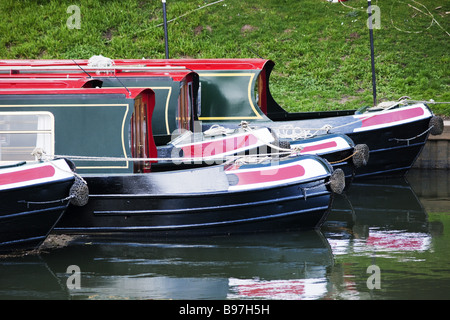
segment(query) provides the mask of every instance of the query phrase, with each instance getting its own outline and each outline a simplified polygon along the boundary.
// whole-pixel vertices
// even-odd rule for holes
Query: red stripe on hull
[[[303,166],[297,164],[292,166],[279,168],[280,167],[266,170],[262,170],[246,172],[234,172],[238,177],[239,181],[237,185],[244,185],[261,183],[265,183],[296,178],[303,176],[305,174],[305,170]]]
[[[337,143],[335,141],[331,141],[329,142],[328,142],[320,144],[308,146],[306,146],[302,149],[300,153],[303,153],[317,151],[330,148],[337,147]]]
[[[246,136],[223,139],[218,140],[200,144],[187,146],[182,148],[185,157],[207,157],[216,155],[228,152],[239,149],[244,147],[248,147],[257,143],[258,139],[252,135],[246,135]]]
[[[412,118],[418,117],[424,115],[424,110],[419,107],[411,109],[400,110],[393,112],[386,113],[373,116],[369,116],[368,118],[362,119],[362,127],[366,127],[390,123],[398,121],[406,120]]]
[[[55,173],[54,167],[50,165],[46,165],[46,166],[29,169],[6,173],[0,174],[0,185],[4,185],[24,182],[34,180],[52,177]]]

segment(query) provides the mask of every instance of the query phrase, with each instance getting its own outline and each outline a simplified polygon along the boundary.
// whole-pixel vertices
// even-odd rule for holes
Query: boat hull
[[[354,179],[377,177],[394,177],[403,176],[412,166],[422,150],[428,138],[430,127],[430,121],[433,115],[427,106],[422,104],[395,108],[391,110],[325,118],[318,118],[306,120],[295,120],[295,114],[291,114],[289,120],[281,121],[262,122],[261,125],[267,126],[276,131],[287,125],[304,129],[313,128],[323,128],[328,126],[327,132],[331,134],[345,134],[356,144],[366,144],[369,150],[369,159],[367,165],[359,168],[355,172]],[[298,114],[299,119],[302,114]]]
[[[369,147],[369,165],[360,168],[355,176],[355,180],[367,177],[397,177],[404,176],[413,165],[415,161],[422,151],[428,138],[428,133],[423,134],[429,127],[429,118],[410,123],[402,124],[390,127],[377,129],[365,132],[352,133],[348,135],[357,143],[364,141]],[[411,138],[415,139],[409,140]]]
[[[66,233],[135,233],[148,237],[195,236],[218,235],[293,229],[312,229],[320,227],[326,218],[334,195],[325,183],[329,179],[331,170],[327,174],[313,176],[306,179],[287,179],[285,183],[276,180],[287,173],[281,168],[277,175],[254,175],[254,168],[250,165],[245,171],[231,170],[225,174],[222,165],[191,170],[185,170],[167,173],[136,174],[132,175],[84,177],[89,186],[89,203],[83,207],[70,207],[55,228],[55,232]]]
[[[6,252],[35,249],[43,242],[64,213],[69,203],[68,195],[74,180],[72,174],[67,176],[49,181],[37,183],[29,183],[21,187],[7,188],[0,189],[0,252],[4,253]],[[3,182],[6,181],[6,174],[2,173]]]
[[[292,149],[299,147],[301,148],[300,154],[315,154],[327,160],[333,168],[334,170],[339,169],[343,170],[345,177],[345,185],[347,190],[350,186],[356,173],[361,166],[365,166],[366,162],[363,164],[357,162],[353,157],[356,151],[354,141],[344,135],[328,134],[313,138],[296,140],[288,140]]]

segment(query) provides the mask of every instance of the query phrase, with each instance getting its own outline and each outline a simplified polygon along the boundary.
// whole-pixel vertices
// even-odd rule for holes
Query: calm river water
[[[450,299],[450,171],[411,171],[406,179],[354,183],[344,196],[339,196],[327,221],[320,231],[295,232],[197,239],[185,241],[127,242],[85,237],[76,238],[66,246],[49,250],[39,255],[0,259],[0,299],[217,299],[262,300],[333,299]]]

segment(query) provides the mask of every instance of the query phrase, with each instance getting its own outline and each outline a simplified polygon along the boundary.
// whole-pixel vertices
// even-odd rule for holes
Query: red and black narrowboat
[[[353,141],[344,135],[340,134],[317,135],[313,137],[304,137],[300,140],[296,139],[278,139],[273,129],[262,126],[252,131],[239,128],[230,130],[226,133],[205,136],[215,125],[211,122],[203,126],[201,94],[198,74],[180,64],[169,64],[162,61],[148,66],[136,60],[130,65],[120,63],[116,68],[111,61],[111,67],[95,67],[85,61],[49,60],[31,60],[15,61],[7,60],[0,63],[0,79],[15,81],[29,79],[42,82],[40,86],[47,84],[49,88],[53,86],[51,80],[58,76],[68,79],[100,81],[103,89],[119,87],[134,88],[151,87],[155,92],[155,108],[152,123],[155,142],[158,147],[158,157],[162,159],[172,159],[169,161],[161,160],[153,165],[153,170],[165,170],[169,165],[176,169],[221,162],[238,153],[278,153],[290,148],[301,149],[300,153],[317,154],[328,160],[334,168],[339,168],[344,171],[348,187],[358,167],[367,165],[368,155],[367,145],[355,145]],[[242,102],[235,101],[229,92],[229,100],[224,105],[225,111],[234,105],[240,109]],[[185,134],[180,148],[179,133],[193,133],[187,138]],[[253,119],[238,114],[234,119]],[[175,167],[172,160],[175,156],[180,158]],[[238,99],[242,99],[240,91],[236,91]],[[217,117],[218,122],[224,120]],[[279,148],[281,142],[284,148]],[[209,104],[205,109],[210,110]],[[269,130],[272,134],[267,137]],[[250,94],[243,101],[250,98]]]
[[[433,115],[429,107],[424,103],[395,103],[386,108],[365,108],[358,110],[328,111],[291,113],[284,110],[274,99],[269,89],[269,78],[275,64],[272,60],[258,59],[177,59],[143,60],[124,59],[113,61],[116,66],[132,65],[137,63],[150,67],[158,65],[183,66],[196,72],[200,77],[202,109],[198,117],[206,130],[212,124],[219,124],[233,129],[243,120],[250,122],[254,126],[269,127],[285,139],[299,141],[304,137],[310,138],[322,134],[345,134],[356,144],[366,144],[370,151],[370,162],[355,172],[355,177],[403,176],[411,167],[423,148],[429,134],[441,134],[443,126],[442,119]],[[45,63],[56,64],[64,64],[69,62],[53,60]],[[78,64],[87,64],[87,60],[77,60]],[[23,64],[37,63],[28,61]],[[15,62],[2,62],[6,64]]]
[[[37,249],[51,232],[66,210],[72,198],[71,193],[75,178],[68,163],[63,159],[41,162],[6,162],[11,153],[0,153],[0,198],[0,253],[4,254],[19,251]],[[4,127],[11,123],[0,120],[1,131],[0,136],[2,144],[8,136]],[[16,125],[15,134],[31,134],[29,133],[19,133]],[[27,120],[32,121],[31,116]],[[30,125],[20,121],[24,125]],[[10,118],[15,116],[11,113]],[[1,151],[5,150],[2,145]]]
[[[24,139],[11,131],[3,148],[12,152],[14,145],[20,145],[25,151],[11,156],[26,158],[29,150],[38,147],[44,150],[47,155],[64,157],[72,160],[89,188],[89,201],[83,206],[70,205],[54,229],[58,233],[107,233],[138,232],[145,236],[204,235],[263,231],[287,228],[307,229],[320,227],[327,215],[335,192],[340,192],[345,184],[342,171],[335,170],[324,160],[314,155],[292,155],[281,158],[263,159],[258,157],[246,158],[225,164],[185,170],[171,170],[163,172],[152,172],[152,162],[157,161],[157,152],[152,133],[152,114],[155,104],[155,93],[150,89],[116,88],[90,88],[70,89],[30,89],[0,90],[0,120],[9,121],[7,116],[13,115],[17,120],[32,115],[39,119],[31,130],[36,135]]]

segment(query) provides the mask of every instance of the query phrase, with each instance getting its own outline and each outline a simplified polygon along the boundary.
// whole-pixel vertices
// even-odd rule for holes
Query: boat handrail
[[[0,169],[10,168],[17,167],[21,166],[26,164],[26,161],[20,161],[10,162],[6,162],[2,164],[2,161],[0,161]]]

